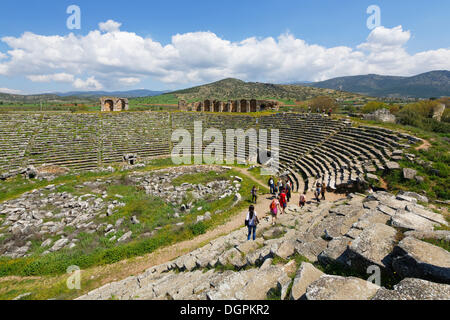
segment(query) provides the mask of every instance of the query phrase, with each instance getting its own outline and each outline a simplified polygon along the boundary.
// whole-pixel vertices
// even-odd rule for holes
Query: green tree
[[[362,107],[361,112],[366,113],[371,113],[377,110],[385,108],[386,109],[390,109],[389,105],[386,104],[382,102],[376,101],[371,101]]]

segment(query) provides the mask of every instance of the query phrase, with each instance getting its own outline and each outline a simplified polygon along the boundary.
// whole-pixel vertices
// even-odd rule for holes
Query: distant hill
[[[374,75],[373,74],[367,75],[343,77],[336,78],[324,81],[307,84],[303,83],[300,85],[320,88],[324,88],[356,93],[376,97],[383,97],[424,98],[450,96],[450,71],[444,70],[442,71],[433,71],[410,77],[402,77]]]
[[[245,82],[237,79],[229,78],[223,80],[208,84],[187,89],[172,92],[156,97],[144,100],[150,103],[158,103],[157,100],[174,101],[181,100],[192,101],[196,101],[208,99],[214,99],[223,101],[241,99],[274,99],[282,101],[304,101],[318,96],[325,95],[331,96],[335,98],[341,98],[345,99],[355,97],[355,94],[353,94],[326,89],[295,85],[286,85],[252,82]]]
[[[59,103],[67,103],[71,102],[88,103],[98,102],[99,97],[104,96],[114,96],[127,98],[148,97],[160,95],[168,91],[154,91],[142,89],[141,90],[121,91],[110,92],[102,91],[97,91],[85,92],[81,91],[62,93],[53,93],[29,95],[24,95],[1,93],[0,91],[0,101],[4,103],[19,103],[30,104],[42,102]]]
[[[154,91],[143,89],[137,89],[139,90],[121,91],[115,91],[111,92],[103,91],[91,91],[87,92],[79,91],[63,93],[54,93],[57,95],[63,97],[71,96],[82,97],[93,97],[110,96],[114,96],[126,98],[144,97],[151,96],[155,96],[163,94],[170,91]]]
[[[71,96],[63,97],[59,96],[55,94],[47,94],[27,95],[9,94],[0,92],[0,101],[4,104],[12,104],[16,103],[29,104],[35,104],[40,102],[55,103],[83,102],[88,102],[92,99]]]

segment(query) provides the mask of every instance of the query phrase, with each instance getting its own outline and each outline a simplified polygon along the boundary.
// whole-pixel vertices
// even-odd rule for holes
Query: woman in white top
[[[250,240],[251,236],[252,232],[253,234],[253,242],[256,238],[256,227],[259,222],[259,220],[255,211],[255,209],[253,205],[252,204],[249,208],[249,212],[247,214],[246,220],[246,224],[248,227],[248,241]]]

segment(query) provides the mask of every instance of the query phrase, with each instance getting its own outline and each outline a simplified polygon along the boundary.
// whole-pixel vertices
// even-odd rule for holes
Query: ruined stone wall
[[[278,101],[270,100],[258,100],[254,99],[250,100],[243,99],[241,100],[230,100],[225,102],[216,100],[206,100],[199,102],[194,102],[189,104],[184,100],[180,100],[178,104],[179,111],[209,112],[218,112],[216,113],[228,112],[247,113],[264,111],[269,110],[279,111],[279,105]]]

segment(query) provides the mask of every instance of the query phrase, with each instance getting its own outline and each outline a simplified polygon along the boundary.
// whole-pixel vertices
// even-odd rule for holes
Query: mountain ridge
[[[373,74],[353,76],[340,77],[318,82],[310,83],[301,83],[302,86],[307,86],[326,89],[341,90],[354,93],[376,97],[391,97],[414,98],[425,98],[450,96],[450,71],[446,70],[436,70],[408,77],[404,76],[389,76]]]

